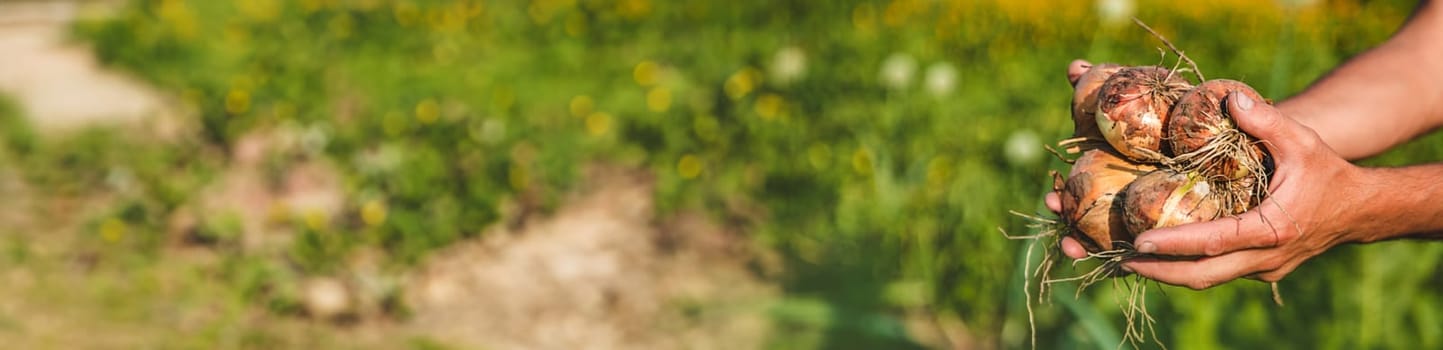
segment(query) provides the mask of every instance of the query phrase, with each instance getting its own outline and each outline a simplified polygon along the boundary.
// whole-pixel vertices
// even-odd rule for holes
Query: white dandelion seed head
[[[1096,3],[1096,9],[1101,22],[1108,25],[1115,25],[1125,23],[1135,15],[1135,0],[1098,0]]]
[[[933,96],[942,97],[950,94],[955,90],[958,83],[958,73],[955,67],[949,63],[945,62],[938,62],[929,66],[925,74],[925,87]]]
[[[805,76],[807,65],[805,52],[800,48],[793,46],[788,46],[777,51],[774,56],[772,62],[770,72],[774,81],[783,84],[787,84],[799,80]]]
[[[1020,129],[1012,132],[1005,141],[1004,148],[1004,154],[1007,161],[1012,164],[1018,166],[1034,164],[1043,156],[1043,143],[1037,134],[1033,131],[1029,129]]]
[[[883,85],[889,88],[897,90],[904,90],[911,84],[917,69],[917,64],[915,59],[909,54],[897,52],[890,55],[883,61],[880,73],[879,78]]]

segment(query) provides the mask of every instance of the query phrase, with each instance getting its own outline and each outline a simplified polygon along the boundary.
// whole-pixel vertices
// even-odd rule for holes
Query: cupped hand
[[[1315,132],[1262,101],[1254,101],[1239,92],[1228,96],[1228,108],[1240,129],[1261,140],[1273,156],[1277,167],[1270,181],[1269,196],[1251,210],[1237,216],[1220,218],[1211,221],[1150,230],[1133,240],[1138,252],[1157,256],[1130,261],[1123,266],[1140,275],[1166,283],[1197,289],[1203,289],[1241,277],[1251,277],[1270,282],[1278,281],[1308,259],[1336,245],[1352,240],[1348,222],[1356,219],[1349,207],[1359,202],[1367,194],[1361,182],[1361,170],[1343,159],[1323,142]]]

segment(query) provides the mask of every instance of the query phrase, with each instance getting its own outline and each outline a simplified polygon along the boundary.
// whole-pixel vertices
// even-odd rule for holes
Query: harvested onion
[[[1102,135],[1095,116],[1097,110],[1099,90],[1108,78],[1125,67],[1115,64],[1096,64],[1079,77],[1074,85],[1074,94],[1072,102],[1072,116],[1074,123],[1074,137],[1078,137],[1102,140]]]
[[[1110,77],[1098,91],[1098,108],[1095,118],[1102,135],[1115,150],[1134,161],[1150,163],[1160,162],[1165,157],[1163,147],[1166,120],[1174,102],[1192,87],[1185,79],[1164,68],[1147,66],[1125,68]]]
[[[1210,220],[1220,217],[1223,213],[1218,197],[1213,193],[1214,189],[1207,181],[1197,176],[1166,169],[1151,172],[1136,179],[1123,192],[1123,213],[1127,231],[1134,236],[1152,229]]]
[[[1256,101],[1265,101],[1255,90],[1243,83],[1233,80],[1220,79],[1203,82],[1182,96],[1175,105],[1167,121],[1167,128],[1170,151],[1182,161],[1192,166],[1192,170],[1201,172],[1204,176],[1217,177],[1227,180],[1239,180],[1251,174],[1266,171],[1266,154],[1255,139],[1238,130],[1229,112],[1226,99],[1233,92],[1239,92]]]
[[[1067,180],[1060,190],[1062,218],[1076,238],[1083,242],[1089,251],[1104,251],[1113,249],[1113,241],[1131,242],[1132,237],[1125,228],[1121,204],[1115,200],[1128,184],[1141,175],[1153,170],[1151,166],[1131,163],[1110,151],[1102,149],[1093,149],[1085,152],[1075,162]]]

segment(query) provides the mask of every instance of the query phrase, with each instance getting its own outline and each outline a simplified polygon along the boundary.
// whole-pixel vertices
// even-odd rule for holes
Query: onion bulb
[[[1138,178],[1128,185],[1122,195],[1126,231],[1134,236],[1152,229],[1210,220],[1217,218],[1224,214],[1220,201],[1209,182],[1199,176],[1186,174],[1166,169],[1153,171]]]
[[[1088,250],[1093,252],[1111,250],[1115,241],[1131,241],[1132,237],[1126,229],[1122,213],[1121,203],[1115,200],[1128,184],[1141,175],[1153,170],[1153,166],[1131,163],[1106,149],[1092,149],[1085,152],[1075,161],[1068,178],[1059,192],[1061,203],[1061,215],[1074,235]]]
[[[1232,80],[1219,79],[1203,82],[1182,96],[1175,105],[1167,121],[1168,140],[1170,151],[1193,170],[1220,180],[1239,180],[1252,175],[1267,172],[1269,159],[1256,139],[1238,130],[1228,108],[1226,99],[1233,92],[1239,92],[1256,101],[1266,101],[1254,89],[1243,83]]]
[[[1102,135],[1118,152],[1134,161],[1152,163],[1161,161],[1164,156],[1163,143],[1165,138],[1164,127],[1174,102],[1192,87],[1186,80],[1170,71],[1160,67],[1146,66],[1125,68],[1108,78],[1098,92],[1098,107],[1095,118]]]
[[[1074,123],[1074,137],[1080,137],[1101,140],[1102,136],[1095,115],[1097,111],[1098,97],[1098,92],[1102,85],[1113,75],[1125,67],[1115,64],[1104,63],[1093,66],[1079,77],[1074,85],[1074,94],[1072,102],[1072,116]]]

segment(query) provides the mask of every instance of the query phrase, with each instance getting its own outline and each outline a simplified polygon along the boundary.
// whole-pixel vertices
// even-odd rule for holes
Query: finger
[[[1151,258],[1140,258],[1124,263],[1124,268],[1130,270],[1136,274],[1169,284],[1182,286],[1197,290],[1204,289],[1261,271],[1269,263],[1270,253],[1260,250],[1249,250],[1218,256],[1206,257],[1195,260],[1166,260]]]
[[[1070,62],[1067,72],[1067,78],[1070,84],[1075,85],[1080,77],[1092,67],[1091,63],[1085,60],[1077,59]]]
[[[1299,260],[1286,263],[1277,268],[1270,271],[1266,271],[1255,274],[1254,277],[1259,280],[1266,282],[1275,282],[1280,281],[1287,275],[1296,269],[1303,261]]]
[[[1044,201],[1047,208],[1051,211],[1055,213],[1061,213],[1061,200],[1059,194],[1056,192],[1050,192],[1045,195]]]
[[[1311,143],[1316,141],[1318,137],[1313,131],[1279,112],[1276,108],[1261,101],[1257,101],[1243,93],[1235,91],[1228,95],[1228,106],[1230,114],[1234,117],[1239,128],[1248,134],[1265,141],[1265,145],[1272,154],[1279,157],[1287,158],[1294,153],[1313,149]]]
[[[1156,229],[1145,232],[1137,237],[1134,241],[1139,252],[1153,254],[1175,256],[1216,256],[1246,249],[1273,247],[1284,241],[1292,239],[1295,235],[1295,227],[1287,224],[1288,218],[1278,211],[1273,201],[1265,200],[1257,207],[1240,215],[1232,217],[1224,217],[1209,221]]]
[[[1075,260],[1082,259],[1087,257],[1087,252],[1080,242],[1071,237],[1063,237],[1061,241],[1061,248],[1064,254],[1065,255]]]

